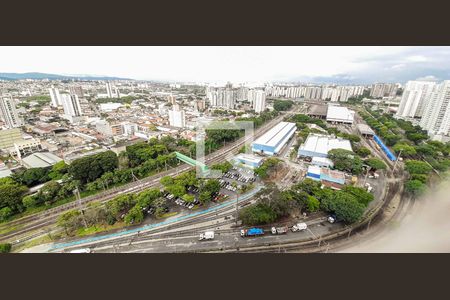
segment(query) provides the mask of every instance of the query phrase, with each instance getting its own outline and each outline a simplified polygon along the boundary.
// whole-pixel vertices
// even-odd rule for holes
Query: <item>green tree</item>
[[[274,106],[274,110],[279,111],[286,111],[290,109],[294,103],[293,101],[289,100],[275,100],[274,103],[273,108]]]
[[[7,207],[11,209],[13,213],[15,213],[22,210],[22,196],[26,193],[28,189],[24,186],[16,183],[11,180],[5,180],[3,184],[0,184],[0,208]]]
[[[426,184],[428,179],[428,176],[424,174],[412,174],[411,176],[411,180],[418,180],[423,183]]]
[[[165,187],[173,184],[174,182],[173,178],[170,176],[165,176],[161,178],[160,182],[164,187],[165,185]]]
[[[71,210],[64,213],[59,216],[57,221],[57,225],[65,229],[66,234],[69,235],[82,226],[81,215],[81,213],[77,210]]]
[[[13,213],[12,209],[8,207],[2,207],[4,208],[0,209],[0,221],[3,222],[7,220]]]
[[[342,219],[345,223],[353,223],[361,219],[363,215],[365,208],[364,204],[358,202],[358,200],[352,195],[341,191],[337,191],[334,198],[330,204],[331,211],[335,213],[338,219]]]
[[[12,245],[9,243],[1,243],[0,246],[0,253],[9,253],[11,251]]]
[[[328,152],[328,158],[332,160],[334,164],[334,168],[338,170],[355,174],[361,174],[363,165],[362,160],[351,151],[342,149],[334,149]]]
[[[33,195],[27,195],[29,196],[25,196],[22,200],[22,204],[27,208],[31,208],[36,206],[37,204],[37,200],[35,196]]]
[[[52,166],[51,170],[48,174],[48,177],[53,180],[61,179],[63,175],[67,173],[68,171],[68,165],[63,161],[61,161]]]
[[[243,224],[248,225],[255,225],[266,224],[271,223],[275,221],[277,217],[276,213],[266,204],[262,203],[256,203],[258,204],[253,204],[242,209],[239,213],[239,217],[242,221]]]
[[[364,161],[364,163],[370,167],[371,169],[376,170],[385,170],[387,167],[385,163],[381,160],[376,158],[369,158]]]
[[[31,168],[19,173],[12,175],[13,179],[17,182],[21,184],[23,184],[29,187],[37,185],[46,182],[50,179],[48,175],[49,171],[48,168]]]
[[[358,148],[356,152],[359,156],[364,157],[366,157],[371,154],[371,152],[368,148],[364,147],[359,147],[361,148]]]
[[[195,197],[193,195],[189,194],[184,194],[182,197],[182,199],[186,202],[190,203],[194,201],[195,199]]]
[[[144,220],[144,216],[142,208],[138,205],[136,205],[128,211],[124,218],[124,222],[127,224],[136,224],[140,223]]]
[[[415,148],[414,147],[403,142],[399,142],[392,148],[397,154],[401,152],[402,150],[401,155],[405,157],[414,157],[417,153]]]
[[[367,206],[370,202],[374,200],[374,195],[369,192],[367,192],[364,188],[352,186],[346,186],[341,190],[354,196],[357,201],[365,206]]]
[[[405,184],[405,190],[409,193],[415,196],[417,196],[423,193],[426,189],[426,185],[422,182],[420,180],[414,179],[412,180],[408,180]]]
[[[73,179],[78,180],[82,183],[90,182],[94,181],[99,178],[105,173],[114,171],[118,166],[118,156],[111,150],[103,152],[97,154],[84,157],[75,160],[71,163],[69,167],[68,172]]]
[[[431,172],[432,170],[432,168],[426,163],[422,161],[414,160],[407,160],[405,164],[405,169],[411,174],[427,174]]]
[[[204,204],[209,202],[210,200],[211,202],[211,194],[207,191],[202,191],[204,192],[200,192],[199,197],[199,199],[197,199],[201,202],[200,203]]]
[[[320,206],[320,203],[318,199],[313,196],[309,195],[307,197],[306,204],[307,210],[310,212],[314,212],[318,210]]]

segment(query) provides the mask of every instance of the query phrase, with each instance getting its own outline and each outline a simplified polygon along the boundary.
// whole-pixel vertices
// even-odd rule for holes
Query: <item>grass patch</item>
[[[76,236],[82,237],[85,236],[95,234],[102,232],[120,228],[124,227],[126,225],[122,222],[118,222],[113,225],[96,225],[86,228],[81,228],[77,230]]]
[[[161,219],[170,217],[174,216],[178,214],[178,212],[168,212],[170,213],[166,213],[158,217],[157,218],[157,219]]]
[[[4,227],[6,228],[0,229],[0,234],[5,234],[9,233],[13,231],[15,231],[23,227],[23,225],[19,225],[21,226]]]
[[[12,252],[19,252],[25,249],[29,248],[43,244],[50,243],[53,241],[48,234],[44,236],[40,237],[29,241],[24,243],[17,247],[13,246]]]

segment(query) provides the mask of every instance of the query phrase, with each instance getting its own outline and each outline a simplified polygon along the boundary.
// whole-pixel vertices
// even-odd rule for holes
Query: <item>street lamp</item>
[[[82,216],[82,218],[85,228],[89,227],[88,226],[85,218],[84,211],[82,208],[81,202],[81,198],[80,193],[78,187],[76,187],[73,191],[73,192],[76,197],[78,201],[79,208]]]

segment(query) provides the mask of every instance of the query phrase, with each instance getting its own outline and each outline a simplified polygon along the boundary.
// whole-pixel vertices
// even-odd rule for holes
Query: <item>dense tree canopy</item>
[[[112,151],[106,151],[97,154],[84,157],[74,160],[70,165],[68,170],[70,175],[76,180],[80,180],[82,183],[91,182],[102,176],[106,172],[114,171],[118,166],[118,158],[116,154]]]
[[[431,172],[433,170],[432,169],[426,162],[415,160],[410,160],[405,162],[405,167],[407,171],[411,174],[427,174]]]
[[[293,101],[289,100],[275,100],[273,106],[274,110],[279,111],[286,111],[290,109],[294,103]]]
[[[338,170],[354,174],[361,174],[362,170],[362,160],[353,152],[348,150],[340,149],[334,149],[328,152],[328,158],[332,160],[334,165],[334,168]]]
[[[364,164],[368,165],[372,170],[385,170],[387,167],[384,161],[381,160],[377,158],[369,158],[364,161]]]

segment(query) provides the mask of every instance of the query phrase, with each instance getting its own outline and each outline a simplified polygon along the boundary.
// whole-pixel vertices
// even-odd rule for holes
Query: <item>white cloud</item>
[[[422,55],[414,55],[407,57],[406,60],[413,62],[424,62],[428,61],[428,58]]]
[[[400,80],[414,76],[436,75],[433,70],[450,70],[450,47],[335,47],[326,46],[320,47],[269,47],[265,46],[249,47],[141,47],[121,46],[91,47],[80,46],[56,47],[45,47],[0,47],[0,72],[40,72],[60,74],[95,74],[152,80],[197,81],[212,82],[216,81],[253,82],[276,80],[289,80],[294,78],[332,77],[338,74],[345,74],[349,80],[379,80],[385,78],[396,78]],[[432,61],[426,57],[433,57]]]

